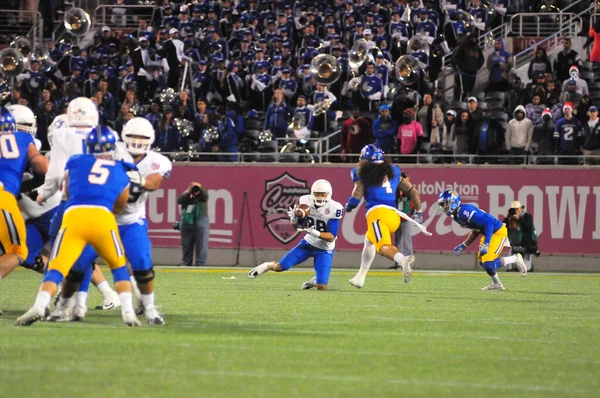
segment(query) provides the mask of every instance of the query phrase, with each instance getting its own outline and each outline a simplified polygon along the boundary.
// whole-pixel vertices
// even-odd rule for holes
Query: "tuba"
[[[17,36],[10,44],[10,46],[17,49],[21,54],[24,58],[26,58],[30,56],[33,50],[33,45],[31,39],[28,38],[24,36]]]
[[[408,42],[407,47],[408,51],[412,51],[413,48],[417,49],[417,51],[421,51],[429,55],[430,53],[430,47],[428,42],[425,36],[419,34],[415,34]]]
[[[310,65],[310,72],[314,80],[319,83],[326,85],[336,82],[341,77],[341,66],[339,60],[328,54],[320,54],[313,59]]]
[[[396,78],[401,84],[410,86],[416,83],[419,79],[422,72],[417,59],[409,55],[403,55],[396,61],[395,68]]]
[[[66,12],[64,18],[64,25],[66,30],[70,33],[75,36],[82,36],[86,35],[89,31],[92,25],[90,16],[87,12],[80,8],[72,8]]]
[[[369,59],[372,61],[372,55],[370,54],[367,41],[362,38],[355,41],[353,46],[349,53],[348,59],[350,68],[353,69],[359,68],[363,63]]]
[[[14,48],[9,47],[0,51],[0,74],[6,78],[10,78],[15,77],[19,75],[24,72],[25,67],[24,58],[20,51]]]

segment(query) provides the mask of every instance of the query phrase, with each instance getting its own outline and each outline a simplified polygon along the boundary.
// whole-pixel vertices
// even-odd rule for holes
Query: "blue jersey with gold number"
[[[5,191],[10,193],[16,197],[19,193],[23,174],[27,164],[28,158],[28,148],[30,144],[34,144],[33,137],[27,133],[20,132],[16,132],[11,134],[4,134],[0,135],[0,183],[4,188]]]
[[[69,198],[65,208],[66,209],[73,206],[97,206],[104,207],[111,211],[116,200],[121,193],[129,184],[129,180],[124,166],[121,162],[112,160],[98,159],[92,155],[77,155],[70,158],[66,166],[68,173],[68,188]]]
[[[392,166],[392,168],[394,175],[391,179],[387,179],[379,186],[365,187],[364,195],[365,206],[367,211],[376,206],[385,205],[396,209],[396,191],[400,183],[401,173],[399,166]],[[353,168],[351,172],[351,177],[353,182],[356,182],[360,180],[358,173],[357,168]]]

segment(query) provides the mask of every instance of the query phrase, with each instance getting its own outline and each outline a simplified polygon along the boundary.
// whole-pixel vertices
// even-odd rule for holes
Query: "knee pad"
[[[75,284],[80,284],[83,279],[84,279],[85,275],[85,273],[78,272],[71,270],[68,274],[66,278],[67,282]]]
[[[146,284],[150,282],[154,279],[155,275],[155,273],[153,269],[153,267],[152,267],[147,270],[143,271],[133,271],[134,276],[138,284]]]

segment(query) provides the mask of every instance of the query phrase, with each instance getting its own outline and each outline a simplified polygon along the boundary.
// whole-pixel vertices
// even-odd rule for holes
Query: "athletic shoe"
[[[356,276],[349,280],[349,283],[356,288],[359,289],[363,287],[365,281],[365,277],[361,277],[357,274]]]
[[[127,326],[132,327],[141,326],[141,324],[133,311],[129,312],[123,312],[122,314],[122,318],[124,322]]]
[[[113,291],[104,298],[102,306],[96,306],[95,309],[98,310],[109,310],[116,309],[121,307],[121,304],[117,293]]]
[[[526,276],[527,272],[527,266],[523,259],[522,255],[519,252],[516,256],[517,258],[515,263],[517,268],[518,269],[522,276]]]
[[[35,307],[32,307],[24,314],[17,319],[14,324],[16,326],[29,326],[34,323],[43,319],[45,313],[44,309],[39,308]]]
[[[304,282],[301,288],[303,290],[307,290],[316,287],[316,276],[311,279],[311,280]]]
[[[394,265],[389,267],[388,269],[393,269],[397,270],[401,269],[401,268],[400,264],[396,263]]]
[[[268,271],[268,263],[264,263],[254,268],[249,272],[248,276],[251,280],[252,279],[256,278],[265,273]]]
[[[83,321],[85,317],[87,312],[87,308],[86,306],[82,306],[76,305],[73,309],[72,317],[72,321],[77,322],[81,322]]]
[[[164,319],[160,313],[158,312],[156,308],[151,308],[153,309],[147,310],[145,311],[145,315],[148,323],[150,324],[157,325],[162,325],[165,323]]]
[[[401,265],[403,270],[404,280],[405,284],[406,283],[410,282],[412,274],[412,268],[414,264],[416,258],[412,255],[409,256],[406,256],[402,261]]]
[[[59,302],[59,303],[53,312],[47,317],[46,316],[46,321],[51,322],[69,322],[71,319],[70,314],[69,316],[68,308],[64,306]]]
[[[491,290],[501,290],[501,291],[505,290],[505,289],[502,283],[498,283],[500,284],[492,284],[485,287],[481,288],[482,291]]]

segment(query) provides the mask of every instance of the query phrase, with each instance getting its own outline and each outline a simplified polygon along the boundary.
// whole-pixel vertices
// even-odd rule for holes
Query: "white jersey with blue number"
[[[328,227],[329,220],[336,219],[341,219],[344,213],[344,208],[340,203],[333,200],[323,206],[315,207],[311,195],[305,195],[299,198],[299,205],[308,205],[310,208],[307,218],[308,224],[306,228],[313,227],[320,232],[329,232]],[[308,243],[317,248],[328,251],[335,249],[335,241],[331,242],[307,234],[304,238]]]
[[[62,128],[54,131],[52,139],[53,144],[49,157],[50,158],[48,171],[45,176],[45,182],[39,191],[43,198],[48,199],[58,192],[64,180],[65,168],[68,160],[73,156],[83,154],[87,152],[85,140],[88,134],[92,129],[91,127],[86,127],[82,128]]]
[[[148,197],[149,192],[140,190],[138,187],[132,186],[128,203],[122,213],[116,216],[118,225],[127,225],[135,223],[139,220],[146,218],[146,208],[145,203]],[[153,151],[149,151],[146,155],[140,162],[136,164],[138,170],[142,176],[147,177],[153,174],[158,174],[167,179],[172,169],[172,164],[170,160],[163,155]],[[131,162],[132,161],[122,158],[120,159]],[[119,142],[117,146],[119,152]]]

